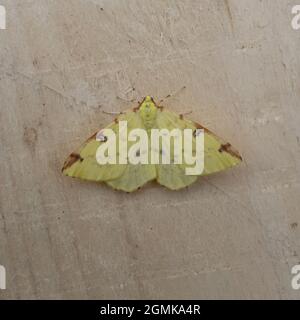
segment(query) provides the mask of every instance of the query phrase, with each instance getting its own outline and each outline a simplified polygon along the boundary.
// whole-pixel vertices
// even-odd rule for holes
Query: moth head
[[[156,118],[157,108],[157,107],[152,97],[148,96],[146,96],[140,107],[139,111],[141,116],[144,121],[149,123],[155,119]]]

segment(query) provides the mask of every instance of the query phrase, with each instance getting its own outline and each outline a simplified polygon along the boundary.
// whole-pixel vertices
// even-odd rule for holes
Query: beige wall
[[[194,298],[300,298],[300,292],[291,288],[291,267],[300,262],[300,181],[299,177],[300,136],[299,121],[300,79],[300,32],[291,28],[291,7],[298,2],[283,0],[120,1],[82,0],[1,0],[7,11],[7,30],[0,30],[0,214],[0,263],[7,268],[7,291],[0,291],[0,298]],[[245,160],[243,165],[230,171],[202,179],[187,190],[172,192],[153,184],[134,194],[118,193],[102,185],[80,182],[62,176],[60,170],[67,155],[93,133],[111,120],[111,116],[102,114],[101,110],[119,111],[137,105],[117,98],[138,99],[148,94],[160,98],[181,88],[186,85],[186,90],[164,103],[175,112],[193,111],[191,117],[228,140],[239,149]]]

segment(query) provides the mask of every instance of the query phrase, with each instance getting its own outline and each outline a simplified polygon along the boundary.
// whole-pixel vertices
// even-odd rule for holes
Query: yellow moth
[[[241,156],[232,146],[201,125],[156,104],[151,97],[147,95],[137,108],[122,113],[116,117],[113,123],[93,135],[75,152],[70,155],[64,165],[62,171],[64,175],[91,181],[103,182],[115,189],[127,192],[135,191],[150,181],[155,180],[160,184],[172,190],[176,190],[186,187],[196,181],[198,177],[222,171],[239,164],[242,160]],[[187,160],[189,155],[197,164],[198,154],[198,139],[202,135],[202,166],[200,171],[196,171],[197,167]],[[158,132],[162,134],[154,139],[152,134]],[[190,144],[183,138],[191,137]],[[154,141],[159,142],[154,145]],[[168,144],[164,143],[168,140]]]

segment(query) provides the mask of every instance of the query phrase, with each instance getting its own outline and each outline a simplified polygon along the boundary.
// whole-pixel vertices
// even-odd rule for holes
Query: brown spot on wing
[[[234,157],[235,157],[241,160],[242,162],[242,158],[239,154],[238,151],[235,150],[230,143],[225,143],[227,144],[222,144],[218,151],[222,153],[222,152],[226,152],[233,156]]]
[[[70,167],[76,162],[78,161],[82,162],[83,160],[83,158],[77,153],[72,153],[67,160],[64,165],[62,169],[62,171],[63,171]]]

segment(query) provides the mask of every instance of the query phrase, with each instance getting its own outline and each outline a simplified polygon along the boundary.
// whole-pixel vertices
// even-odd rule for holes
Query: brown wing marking
[[[72,166],[75,162],[80,161],[81,161],[82,163],[83,159],[78,153],[72,153],[69,157],[64,164],[64,167],[63,165],[62,171],[63,171]]]
[[[240,155],[237,150],[234,149],[230,143],[225,143],[227,144],[222,144],[218,151],[221,153],[225,151],[226,152],[233,156],[234,157],[235,157],[241,160],[242,162],[242,157]]]
[[[230,155],[237,158],[242,161],[242,158],[238,151],[229,143],[222,143],[218,151],[221,152],[219,153],[226,152],[230,154]],[[218,140],[223,141],[223,140],[211,131],[200,124],[196,122],[194,122],[195,125],[197,129],[203,129],[205,133],[211,134],[213,136]]]

